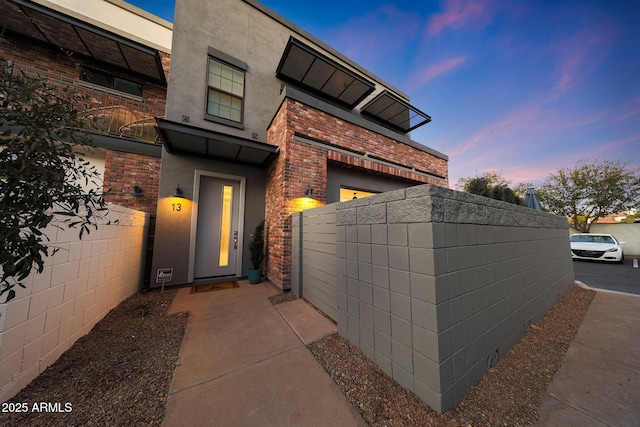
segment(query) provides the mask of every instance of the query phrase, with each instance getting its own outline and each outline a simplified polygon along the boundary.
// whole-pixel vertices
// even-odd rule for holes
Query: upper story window
[[[207,113],[214,116],[240,123],[242,122],[243,116],[244,85],[245,75],[244,71],[231,66],[210,56],[209,61],[208,85],[207,108]]]
[[[213,48],[209,47],[208,52],[207,89],[205,119],[232,126],[242,128],[244,119],[245,89],[245,77],[247,70],[247,64],[231,56]]]
[[[81,73],[81,80],[111,89],[137,96],[142,96],[143,86],[141,83],[119,77],[113,75],[105,72],[92,69],[84,68]]]

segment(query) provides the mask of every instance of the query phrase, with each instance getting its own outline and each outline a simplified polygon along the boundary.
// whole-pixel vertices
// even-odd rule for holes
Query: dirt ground
[[[159,425],[162,421],[170,385],[188,318],[185,313],[168,316],[166,312],[177,291],[155,292],[133,295],[112,311],[58,360],[3,407],[14,411],[0,412],[0,426],[104,426]],[[575,287],[492,369],[470,391],[454,410],[438,415],[415,396],[398,385],[345,339],[334,334],[309,345],[309,349],[371,426],[417,426],[442,425],[459,426],[534,425],[543,397],[569,346],[596,292]],[[37,412],[32,409],[41,402],[50,403],[55,412]],[[286,302],[293,297],[288,294],[272,297],[272,303]],[[25,404],[28,412],[15,412]]]

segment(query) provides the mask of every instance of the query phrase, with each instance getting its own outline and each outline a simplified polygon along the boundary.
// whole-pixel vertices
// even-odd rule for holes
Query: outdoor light
[[[305,193],[305,197],[312,198],[313,198],[313,190],[310,186],[305,190],[304,195]]]
[[[138,183],[137,180],[132,188],[132,192],[127,194],[130,196],[135,197],[141,197],[145,194],[143,194],[143,190],[142,188],[138,186]]]
[[[173,197],[182,198],[186,198],[183,191],[178,184],[173,195]]]

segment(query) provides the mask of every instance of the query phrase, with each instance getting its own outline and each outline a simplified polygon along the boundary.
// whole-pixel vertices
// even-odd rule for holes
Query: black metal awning
[[[276,146],[264,143],[187,125],[162,119],[157,119],[159,134],[165,148],[169,153],[176,153],[194,155],[203,157],[223,159],[256,166],[266,166],[277,154],[280,149]]]
[[[128,73],[165,85],[166,81],[159,52],[157,50],[49,8],[26,0],[0,0],[0,27],[9,32],[49,45],[58,50],[70,51],[77,56],[82,57],[120,69]]]
[[[407,133],[431,121],[431,117],[404,101],[398,98],[385,90],[369,102],[362,108],[361,113],[384,126]]]
[[[276,76],[283,81],[295,84],[352,109],[376,89],[374,84],[291,36],[288,42],[276,71]]]

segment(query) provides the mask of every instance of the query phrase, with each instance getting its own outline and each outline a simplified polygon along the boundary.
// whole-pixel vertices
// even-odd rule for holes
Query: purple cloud
[[[434,36],[440,33],[448,27],[455,29],[460,28],[470,23],[479,24],[477,23],[485,24],[490,20],[491,12],[486,1],[449,0],[444,1],[444,11],[433,15],[427,25],[427,32],[429,36]]]
[[[409,82],[410,87],[414,90],[441,75],[457,69],[467,61],[468,57],[458,57],[454,58],[448,59],[432,65],[410,77]]]

